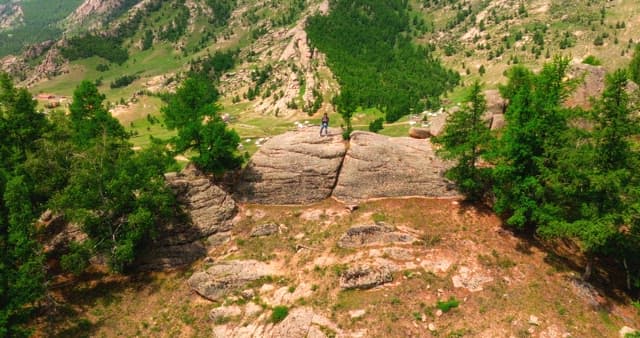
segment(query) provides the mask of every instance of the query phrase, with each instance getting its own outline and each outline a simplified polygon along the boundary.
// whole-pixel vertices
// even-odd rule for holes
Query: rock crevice
[[[235,188],[235,198],[244,202],[267,204],[305,204],[317,202],[330,197],[350,203],[376,198],[415,196],[438,197],[451,197],[459,195],[444,177],[444,173],[451,164],[436,156],[429,139],[393,138],[367,132],[354,131],[349,142],[342,140],[339,130],[331,130],[329,137],[319,137],[317,128],[307,128],[299,131],[286,133],[270,139],[254,156],[241,175],[241,179]]]

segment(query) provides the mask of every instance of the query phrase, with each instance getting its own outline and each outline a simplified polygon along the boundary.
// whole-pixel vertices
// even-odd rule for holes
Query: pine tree
[[[74,142],[78,145],[84,147],[94,144],[98,138],[105,136],[110,137],[115,137],[122,140],[128,138],[124,129],[116,119],[112,117],[110,113],[103,103],[105,96],[99,92],[95,84],[85,80],[78,85],[75,90],[73,96],[73,101],[69,108],[74,137]]]
[[[0,337],[25,337],[29,336],[29,331],[24,325],[29,319],[34,303],[44,295],[44,261],[41,249],[35,238],[34,217],[28,191],[23,178],[19,176],[7,177],[6,186],[0,186],[4,192],[0,209]]]
[[[457,161],[456,165],[448,171],[447,176],[458,184],[459,190],[472,200],[477,200],[481,198],[486,188],[488,170],[476,167],[478,160],[485,154],[492,139],[489,128],[483,118],[486,108],[486,100],[481,90],[481,86],[477,81],[471,86],[471,90],[466,100],[467,105],[460,110],[451,114],[448,118],[443,134],[433,140],[443,147],[437,152],[447,159],[453,159]]]
[[[220,107],[216,104],[219,94],[211,82],[202,76],[195,75],[186,79],[178,89],[175,95],[170,97],[167,105],[161,109],[168,128],[178,130],[178,135],[171,140],[177,154],[190,150],[194,150],[199,154],[190,159],[203,170],[219,175],[225,171],[239,168],[243,161],[242,157],[236,152],[240,139],[235,131],[227,129],[226,125],[219,116]]]
[[[635,48],[634,53],[632,57],[632,59],[629,65],[629,78],[637,84],[640,84],[640,44],[637,44]]]
[[[547,190],[543,176],[544,172],[555,166],[555,158],[548,158],[550,148],[554,149],[563,144],[563,136],[567,129],[567,112],[560,105],[567,96],[571,86],[564,79],[568,63],[567,59],[556,58],[553,63],[545,65],[539,74],[533,74],[523,68],[515,67],[509,74],[509,84],[501,89],[504,97],[510,101],[505,117],[507,124],[495,153],[498,159],[494,172],[496,201],[494,207],[498,213],[506,216],[508,224],[521,227],[543,221],[549,217],[548,211],[541,207],[546,204]]]

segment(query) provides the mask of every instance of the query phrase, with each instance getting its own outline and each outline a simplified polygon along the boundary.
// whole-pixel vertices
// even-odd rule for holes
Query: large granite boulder
[[[210,177],[203,174],[190,164],[181,173],[169,173],[165,175],[168,185],[175,193],[178,201],[186,215],[190,216],[191,222],[180,222],[165,229],[163,233],[164,241],[169,244],[180,244],[197,240],[216,233],[230,230],[232,226],[232,219],[237,211],[236,203],[229,194],[213,183]]]
[[[268,276],[272,275],[276,272],[271,266],[265,263],[253,260],[235,260],[233,261],[224,261],[216,263],[212,266],[201,272],[196,272],[189,278],[188,283],[191,289],[200,295],[208,299],[213,301],[221,299],[228,295],[229,293],[242,287],[249,282]]]
[[[340,200],[347,202],[354,202],[373,198],[415,196],[440,197],[454,196],[458,195],[451,184],[443,176],[450,163],[443,160],[436,156],[432,145],[429,140],[422,140],[405,137],[392,138],[368,132],[352,132],[349,149],[345,157],[337,184],[333,192],[333,196]]]
[[[235,188],[235,196],[239,201],[268,204],[302,204],[320,201],[330,196],[338,175],[342,161],[346,151],[346,145],[338,129],[329,129],[329,136],[319,136],[319,128],[307,128],[298,131],[290,132],[274,137],[265,143],[253,157],[242,173],[240,181]]]
[[[160,230],[159,235],[150,248],[135,262],[136,269],[141,271],[171,269],[187,265],[207,254],[207,250],[201,239],[231,230],[232,220],[237,211],[237,206],[229,194],[213,183],[210,177],[203,174],[192,165],[188,165],[181,173],[169,173],[165,175],[168,186],[176,193],[177,200],[185,215],[185,219],[170,220]]]

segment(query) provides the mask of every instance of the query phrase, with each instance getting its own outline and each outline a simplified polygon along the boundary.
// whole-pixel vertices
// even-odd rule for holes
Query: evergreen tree
[[[23,161],[28,150],[33,150],[36,141],[46,129],[47,125],[44,114],[36,111],[36,103],[31,94],[24,88],[19,89],[14,87],[12,80],[6,73],[0,73],[0,102],[2,103],[0,107],[0,120],[2,120],[0,128],[4,129],[3,136],[4,140],[0,154],[7,156],[11,155],[13,164]],[[8,160],[9,156],[4,158]]]
[[[551,211],[545,209],[548,193],[543,174],[556,165],[554,158],[548,157],[550,149],[555,149],[563,144],[563,137],[567,129],[567,111],[560,106],[572,87],[564,80],[568,59],[557,58],[553,63],[544,65],[540,74],[533,74],[521,68],[514,68],[509,74],[509,84],[500,91],[510,103],[505,115],[507,124],[495,154],[498,160],[493,175],[496,182],[494,189],[496,199],[494,207],[498,213],[506,216],[508,224],[520,227],[547,220]]]
[[[0,180],[5,184],[0,184],[0,191],[4,192],[0,207],[0,337],[29,336],[29,330],[24,327],[33,308],[34,303],[44,295],[44,262],[40,247],[35,239],[35,230],[33,225],[34,217],[28,191],[23,178],[19,176],[11,177],[1,175]]]
[[[639,216],[640,195],[637,188],[640,184],[635,174],[639,168],[638,152],[633,149],[630,137],[637,134],[640,129],[640,122],[632,115],[626,90],[627,74],[621,69],[607,77],[606,86],[601,99],[594,105],[592,117],[595,125],[592,133],[577,143],[575,152],[580,156],[568,156],[568,162],[572,164],[562,166],[564,176],[572,177],[561,183],[568,192],[562,200],[566,203],[563,217],[541,226],[540,233],[549,237],[561,237],[578,238],[587,258],[589,258],[585,273],[586,278],[590,277],[593,258],[598,254],[605,254],[617,256],[626,262],[630,253],[637,252],[638,248],[629,244],[639,242],[630,232],[625,233],[622,229],[630,225],[634,226]]]
[[[447,159],[453,159],[457,161],[456,165],[446,173],[449,178],[456,182],[461,192],[465,194],[470,200],[477,200],[481,198],[486,188],[488,169],[481,169],[477,167],[477,162],[486,152],[492,138],[489,128],[483,118],[486,108],[486,101],[481,89],[481,85],[477,81],[471,86],[471,90],[466,100],[467,104],[460,110],[451,114],[448,118],[443,134],[433,140],[443,146],[437,152]]]
[[[84,81],[80,84],[74,93],[74,101],[71,107],[70,125],[71,133],[70,138],[75,141],[68,178],[60,177],[60,181],[67,180],[65,188],[55,195],[51,203],[53,208],[64,213],[67,218],[80,224],[82,229],[88,236],[88,243],[78,243],[72,247],[83,249],[82,255],[78,249],[71,252],[69,257],[63,257],[63,261],[80,265],[80,258],[88,258],[85,248],[92,248],[93,253],[105,254],[113,271],[120,272],[133,262],[140,250],[154,238],[160,225],[173,215],[174,205],[174,197],[165,185],[163,174],[168,166],[174,163],[173,158],[167,154],[163,145],[157,144],[148,149],[134,152],[123,127],[110,114],[102,104],[104,96],[100,94],[92,83]],[[60,165],[65,166],[64,160]]]
[[[221,174],[225,171],[239,168],[243,161],[242,157],[236,152],[240,139],[235,131],[227,129],[226,125],[219,115],[220,107],[216,104],[219,94],[210,81],[201,76],[193,75],[185,80],[176,93],[169,98],[168,104],[161,109],[168,129],[177,129],[178,135],[171,140],[176,153],[182,153],[189,150],[194,150],[199,154],[190,159],[203,170],[216,174]]]
[[[629,65],[629,78],[637,84],[640,84],[640,44],[636,44],[634,52],[632,59]]]
[[[90,146],[99,137],[115,137],[123,140],[127,138],[127,134],[122,126],[110,113],[103,103],[105,96],[99,92],[95,84],[85,80],[78,85],[73,95],[73,101],[69,107],[70,115],[75,143],[82,147]]]

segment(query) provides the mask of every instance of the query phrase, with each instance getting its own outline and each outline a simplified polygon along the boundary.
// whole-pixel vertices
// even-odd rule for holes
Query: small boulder
[[[623,326],[619,331],[619,334],[621,338],[627,337],[626,336],[626,335],[631,334],[639,332],[638,331],[632,328],[627,326]]]
[[[229,318],[238,317],[242,315],[242,311],[239,306],[235,305],[230,306],[224,306],[212,309],[209,315],[210,319],[215,322],[219,322]]]
[[[366,313],[366,310],[362,309],[358,309],[360,310],[355,310],[349,311],[349,315],[351,319],[355,319],[363,317]]]
[[[267,223],[265,224],[259,225],[254,228],[251,232],[250,236],[253,237],[257,237],[268,236],[279,232],[279,225],[274,223]]]
[[[214,301],[223,298],[231,292],[240,288],[251,281],[274,274],[274,269],[265,263],[253,260],[235,260],[231,261],[220,262],[215,264],[204,271],[195,273],[189,278],[188,283],[191,289],[205,298]]]
[[[416,239],[410,235],[402,232],[394,231],[395,229],[383,223],[378,223],[373,225],[359,225],[349,228],[345,234],[338,240],[338,246],[342,248],[355,248],[370,245],[400,243],[413,243]]]
[[[391,282],[393,278],[390,267],[384,266],[361,265],[359,266],[352,267],[343,273],[340,279],[340,287],[343,289],[369,289],[385,283]]]
[[[409,136],[416,139],[424,139],[432,137],[432,135],[429,128],[413,127],[409,129]]]
[[[496,114],[492,116],[490,129],[493,130],[498,130],[504,128],[506,121],[505,123],[505,119],[504,114]]]
[[[539,326],[540,325],[540,321],[538,317],[534,315],[530,315],[528,323],[531,325]]]

